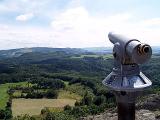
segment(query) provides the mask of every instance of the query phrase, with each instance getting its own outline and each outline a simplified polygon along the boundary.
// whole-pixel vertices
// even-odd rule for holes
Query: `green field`
[[[84,96],[86,92],[89,92],[87,93],[93,96],[94,96],[92,89],[90,89],[90,88],[80,84],[81,83],[77,83],[75,84],[70,85],[65,88],[66,91],[69,91],[76,94],[81,95],[79,96]]]
[[[17,97],[16,98],[21,96],[22,90],[17,90],[13,93],[13,97]]]
[[[9,87],[13,87],[18,85],[19,86],[26,86],[27,84],[27,82],[20,82],[18,83],[11,83],[1,84],[0,87],[0,109],[5,109],[7,101],[8,101],[9,97],[9,94],[8,96],[7,91]]]
[[[82,99],[82,96],[79,95],[75,93],[69,91],[63,90],[59,90],[58,95],[58,99],[73,99],[79,101]]]
[[[74,105],[76,101],[77,100],[71,99],[25,99],[19,98],[21,99],[13,99],[12,102],[12,110],[13,116],[21,115],[21,114],[25,115],[23,114],[35,115],[39,115],[41,111],[41,109],[48,107],[53,110],[52,108],[61,110],[62,109],[63,111],[63,107],[67,105],[74,106]]]
[[[5,109],[6,103],[8,101],[9,97],[8,93],[7,95],[8,86],[4,84],[5,85],[0,85],[0,109]]]

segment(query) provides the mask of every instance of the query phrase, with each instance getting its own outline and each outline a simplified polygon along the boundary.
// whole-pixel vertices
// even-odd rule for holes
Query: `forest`
[[[18,55],[14,56],[6,56],[6,54],[10,54],[9,52],[5,54],[5,58],[3,55],[5,51],[3,53],[0,58],[0,90],[1,88],[0,97],[0,119],[26,120],[37,120],[41,119],[46,120],[72,120],[89,115],[95,115],[103,112],[107,109],[115,108],[116,105],[114,95],[102,84],[102,80],[111,72],[113,65],[113,59],[111,53],[97,53],[89,52],[85,50],[73,49],[69,49],[56,49],[45,52],[45,50],[40,51],[39,49],[31,52],[23,53],[21,54],[18,50]],[[19,108],[14,109],[14,105],[17,100],[26,102],[30,100],[43,100],[51,100],[72,100],[69,104],[67,103],[60,107],[45,107],[39,110],[40,113],[36,115],[26,114],[19,114],[15,112],[21,110],[23,106],[19,106]],[[160,54],[155,53],[149,62],[141,66],[142,70],[146,76],[152,80],[153,84],[152,89],[148,90],[150,94],[151,93],[156,93],[160,91],[160,73],[159,69],[160,65],[159,58],[160,60]]]

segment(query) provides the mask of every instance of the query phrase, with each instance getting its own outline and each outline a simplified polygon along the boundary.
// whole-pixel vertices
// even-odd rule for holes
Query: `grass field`
[[[0,109],[5,109],[6,103],[8,101],[9,97],[8,93],[7,95],[8,86],[4,84],[2,85],[0,85]]]
[[[84,96],[87,90],[88,94],[89,94],[93,96],[94,96],[92,89],[90,89],[90,88],[80,84],[81,83],[78,83],[70,85],[65,88],[66,91],[69,91],[73,93],[77,94],[81,96]]]
[[[63,90],[59,90],[58,93],[58,98],[61,99],[73,99],[79,101],[82,99],[82,96],[79,95],[75,93],[69,91]]]
[[[41,111],[41,109],[45,108],[46,107],[53,108],[51,107],[62,109],[60,108],[64,109],[62,108],[67,105],[74,106],[74,105],[76,101],[77,100],[69,99],[13,99],[12,102],[12,110],[13,116],[15,116],[23,114],[35,115],[39,115]]]
[[[8,88],[11,87],[18,85],[22,86],[26,86],[27,84],[27,82],[20,82],[18,83],[11,83],[1,84],[0,87],[0,109],[5,109],[6,104],[9,98],[9,95],[7,93]]]

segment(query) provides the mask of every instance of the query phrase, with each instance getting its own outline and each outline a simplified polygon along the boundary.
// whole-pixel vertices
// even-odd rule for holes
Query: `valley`
[[[57,120],[74,120],[89,116],[94,116],[105,112],[112,109],[116,109],[115,96],[102,84],[102,80],[111,72],[113,65],[113,56],[109,53],[101,53],[89,52],[85,50],[73,49],[66,48],[62,49],[41,48],[35,48],[32,50],[20,50],[22,49],[7,51],[3,51],[3,55],[1,55],[0,62],[0,118],[19,120],[25,119],[28,120],[33,119],[38,120],[42,119],[46,120],[50,118]],[[153,54],[152,59],[146,64],[141,66],[143,72],[152,80],[153,84],[152,89],[147,90],[146,93],[151,94],[158,94],[160,91],[160,75],[160,71],[158,70],[160,65],[159,58],[160,60],[160,54],[155,53],[157,54]],[[144,97],[141,97],[137,100],[142,101]],[[9,56],[13,51],[15,56]],[[18,50],[18,56],[15,54]]]

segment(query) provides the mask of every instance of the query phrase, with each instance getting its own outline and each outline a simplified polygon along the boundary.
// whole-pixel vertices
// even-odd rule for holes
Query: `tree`
[[[71,110],[73,108],[69,105],[65,105],[67,106],[64,106],[64,110]]]
[[[47,112],[44,120],[56,120],[56,118],[55,114],[51,113],[52,112]]]
[[[58,92],[52,89],[51,89],[47,91],[46,96],[48,98],[57,98],[58,96]]]
[[[102,104],[106,101],[106,99],[104,95],[100,95],[102,96],[96,96],[94,99],[94,104],[98,106]]]
[[[0,110],[0,119],[4,119],[5,117],[5,111],[4,110]]]
[[[81,102],[82,105],[91,105],[93,100],[93,97],[92,96],[87,93],[89,92],[86,92]]]
[[[80,106],[80,102],[76,101],[75,104],[75,106]]]

